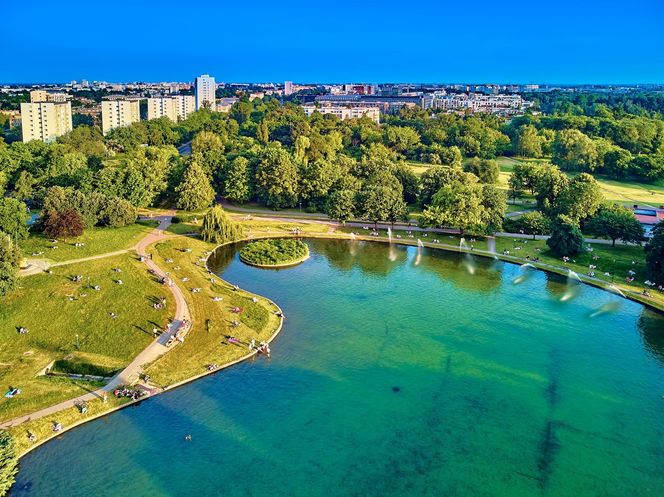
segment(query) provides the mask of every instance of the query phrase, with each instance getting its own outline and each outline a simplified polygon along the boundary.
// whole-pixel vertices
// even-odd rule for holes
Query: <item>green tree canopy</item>
[[[207,242],[218,244],[240,240],[244,235],[242,228],[239,223],[232,221],[221,206],[215,205],[204,216],[201,229],[201,237]]]
[[[28,231],[27,222],[29,218],[26,205],[22,202],[16,199],[9,197],[0,198],[0,231],[10,235],[14,240],[19,241],[26,239],[28,236]]]
[[[565,215],[558,215],[552,222],[551,235],[547,241],[547,244],[553,253],[558,256],[574,256],[580,253],[583,248],[584,239],[576,221]]]
[[[15,288],[17,281],[17,273],[21,256],[19,248],[8,234],[0,232],[0,297],[5,296]],[[2,479],[0,479],[0,487],[1,489]],[[0,466],[3,463],[0,457]]]
[[[655,227],[652,232],[652,237],[646,245],[645,248],[647,273],[650,280],[655,282],[660,285],[664,284],[664,221],[660,221]]]
[[[177,208],[190,211],[202,209],[208,207],[214,199],[215,193],[206,174],[196,160],[191,161],[184,175],[183,180],[176,189],[177,195]]]
[[[296,166],[287,150],[278,146],[268,146],[264,151],[257,168],[255,182],[258,196],[268,206],[276,209],[296,206],[298,197],[299,174]]]
[[[621,239],[624,242],[639,242],[643,239],[644,231],[642,224],[635,217],[631,210],[620,205],[610,205],[608,206],[602,206],[592,218],[587,226],[587,230],[594,235],[611,239],[614,247],[617,239]]]

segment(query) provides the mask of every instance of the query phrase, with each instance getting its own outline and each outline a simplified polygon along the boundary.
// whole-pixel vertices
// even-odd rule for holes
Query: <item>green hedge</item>
[[[286,265],[298,262],[306,258],[309,253],[308,247],[304,242],[294,239],[269,239],[253,242],[243,247],[240,253],[240,258],[245,262],[250,264],[267,266]]]

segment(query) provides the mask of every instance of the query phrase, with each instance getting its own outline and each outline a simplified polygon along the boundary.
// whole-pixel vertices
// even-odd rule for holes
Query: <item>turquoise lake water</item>
[[[496,261],[431,250],[375,243],[309,240],[312,257],[301,265],[283,270],[254,269],[239,262],[235,247],[222,250],[212,264],[224,279],[277,301],[287,317],[283,330],[272,346],[272,358],[252,360],[75,429],[25,457],[12,496],[66,497],[141,496],[467,496],[663,496],[664,488],[664,318],[642,306],[589,286],[569,286],[565,278]]]

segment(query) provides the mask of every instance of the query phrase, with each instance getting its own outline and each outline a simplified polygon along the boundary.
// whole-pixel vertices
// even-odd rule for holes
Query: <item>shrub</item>
[[[269,239],[267,240],[260,240],[249,244],[242,248],[240,252],[240,259],[247,263],[258,265],[285,265],[298,262],[307,257],[309,253],[308,247],[304,242],[294,239]]]

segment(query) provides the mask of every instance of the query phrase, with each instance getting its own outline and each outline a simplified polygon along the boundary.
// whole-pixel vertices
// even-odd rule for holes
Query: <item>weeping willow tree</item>
[[[217,243],[217,244],[235,241],[243,237],[243,230],[239,223],[232,221],[221,206],[217,205],[210,209],[204,216],[201,231],[202,238],[207,242]]]
[[[18,458],[12,437],[5,431],[0,431],[0,496],[6,495],[13,484],[15,480],[15,476],[18,470]]]

